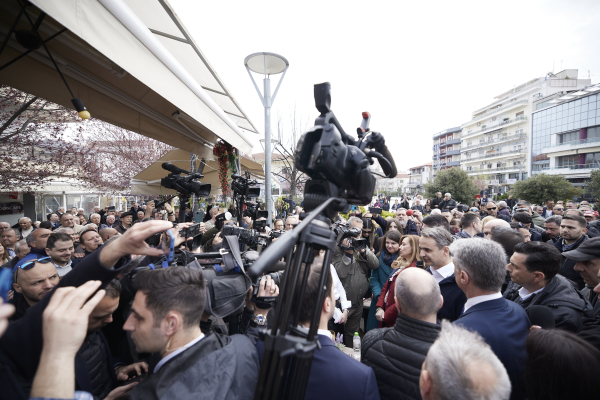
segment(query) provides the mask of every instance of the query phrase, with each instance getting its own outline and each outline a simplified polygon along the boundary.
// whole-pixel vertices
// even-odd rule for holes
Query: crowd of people
[[[323,253],[315,254],[312,263],[301,265],[308,280],[293,308],[299,329],[309,328],[314,310],[320,308],[318,339],[306,391],[305,399],[567,399],[594,398],[600,390],[600,385],[593,375],[600,365],[600,220],[588,204],[548,200],[542,206],[511,198],[498,202],[484,196],[467,205],[459,204],[450,193],[438,193],[434,199],[378,198],[364,215],[357,209],[334,220],[359,235],[338,241],[325,287],[318,286],[323,266]],[[200,237],[191,241],[182,232],[192,226],[192,210],[176,210],[167,202],[159,213],[152,200],[122,213],[109,206],[84,216],[84,209],[59,209],[40,223],[24,217],[14,226],[0,221],[1,284],[10,288],[6,295],[9,304],[0,305],[0,398],[184,399],[202,397],[214,399],[252,399],[265,349],[259,331],[270,326],[274,310],[266,298],[277,298],[280,288],[270,276],[260,280],[257,289],[222,283],[218,288],[202,268],[172,265],[168,245],[176,252],[230,252],[223,227],[236,224],[236,210],[210,207],[199,227]],[[300,206],[291,213],[272,222],[273,240],[302,223],[304,215]],[[235,317],[218,312],[222,300],[233,293],[247,293]],[[241,228],[259,229],[266,238],[271,231],[249,210],[241,211]],[[335,344],[336,336],[349,348],[357,332],[363,337],[359,361],[343,353]],[[326,294],[322,307],[314,303],[322,289]],[[377,209],[394,212],[385,219]],[[158,234],[161,243],[148,245]]]

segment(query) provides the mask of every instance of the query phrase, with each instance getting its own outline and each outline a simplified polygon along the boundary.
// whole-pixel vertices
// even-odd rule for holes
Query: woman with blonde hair
[[[380,322],[379,327],[390,327],[394,326],[398,313],[395,303],[394,296],[395,284],[398,274],[407,268],[416,267],[417,261],[421,260],[419,253],[420,252],[419,243],[419,236],[413,235],[402,235],[400,242],[399,255],[392,265],[393,270],[386,282],[381,292],[376,308],[376,317]]]
[[[492,216],[488,216],[482,219],[482,233],[484,229],[486,223],[492,220],[496,219],[496,217]]]

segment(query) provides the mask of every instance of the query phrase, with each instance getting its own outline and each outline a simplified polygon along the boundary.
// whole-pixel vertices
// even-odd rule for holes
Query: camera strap
[[[241,255],[239,248],[239,244],[238,240],[236,236],[224,236],[223,248],[219,250],[223,260],[224,269],[227,271],[235,270],[236,268],[241,270],[245,273],[242,260]]]

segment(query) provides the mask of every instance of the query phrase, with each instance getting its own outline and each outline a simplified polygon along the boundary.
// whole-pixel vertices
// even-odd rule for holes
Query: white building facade
[[[434,134],[433,139],[433,176],[435,177],[437,171],[460,166],[460,157],[461,137],[462,127],[456,127],[454,128],[450,128],[438,133]]]
[[[578,70],[570,69],[554,74],[549,74],[545,77],[533,79],[495,97],[495,101],[473,112],[471,120],[462,124],[460,165],[470,175],[486,181],[490,186],[492,193],[503,193],[518,180],[525,179],[531,171],[529,166],[531,162],[531,117],[535,109],[534,102],[554,96],[559,96],[581,89],[591,84],[591,79],[578,79]]]
[[[433,167],[433,163],[429,163],[410,168],[409,173],[410,181],[405,187],[404,192],[411,194],[420,193],[424,192],[423,185],[430,181],[433,177],[432,171]]]

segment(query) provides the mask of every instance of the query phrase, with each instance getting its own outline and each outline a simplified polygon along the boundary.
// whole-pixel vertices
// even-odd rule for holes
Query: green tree
[[[461,203],[469,205],[474,200],[476,195],[479,194],[480,190],[475,184],[473,178],[469,176],[467,172],[459,168],[451,168],[445,170],[439,171],[434,179],[424,185],[426,198],[435,198],[437,192],[442,192],[443,194],[447,192],[451,193],[453,199]]]
[[[526,200],[534,204],[543,204],[547,198],[556,201],[561,200],[565,201],[581,195],[583,193],[582,189],[576,187],[570,182],[560,175],[549,175],[542,173],[521,181],[517,181],[513,187],[514,197],[522,200]]]
[[[587,184],[587,188],[594,198],[594,199],[599,198],[600,198],[600,169],[598,169],[591,172],[590,182]]]

